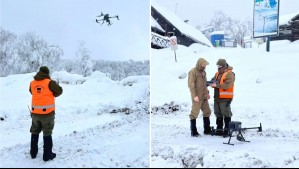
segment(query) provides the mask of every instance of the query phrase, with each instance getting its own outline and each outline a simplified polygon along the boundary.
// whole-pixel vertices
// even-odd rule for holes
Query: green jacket
[[[207,99],[208,93],[209,93],[206,84],[207,80],[206,75],[206,73],[204,69],[201,65],[205,62],[207,62],[205,59],[201,58],[197,61],[196,67],[190,70],[188,74],[188,86],[190,90],[192,99],[192,101],[194,97],[198,96],[199,100],[203,100]]]

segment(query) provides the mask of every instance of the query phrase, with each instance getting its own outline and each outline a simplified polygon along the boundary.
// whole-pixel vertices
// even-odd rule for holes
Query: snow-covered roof
[[[213,35],[224,35],[224,31],[214,31],[210,34]]]
[[[293,13],[284,15],[280,15],[279,18],[279,25],[282,25],[289,24],[287,23],[297,15],[299,15],[299,12],[295,12],[297,13]]]
[[[151,18],[151,27],[154,27],[164,32],[166,31],[158,24],[158,23],[152,16]]]
[[[185,35],[189,37],[198,42],[200,42],[210,46],[212,46],[211,42],[197,29],[194,27],[186,23],[181,19],[177,16],[171,11],[161,6],[157,3],[155,1],[151,1],[151,5],[165,17],[170,22],[181,32]]]

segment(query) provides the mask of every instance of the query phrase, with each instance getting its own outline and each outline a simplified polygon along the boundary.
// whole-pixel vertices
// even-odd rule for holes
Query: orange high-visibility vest
[[[50,79],[45,79],[40,81],[34,80],[32,81],[30,85],[32,96],[32,113],[37,114],[48,114],[53,111],[55,110],[55,101],[54,96],[52,92],[49,88],[48,86],[49,86]]]
[[[231,87],[227,89],[223,89],[219,88],[219,97],[220,99],[227,98],[232,99],[234,94],[233,91],[234,93],[234,85],[231,86]],[[224,73],[221,78],[220,81],[219,85],[220,83],[220,85],[224,83],[224,80],[228,73],[232,72],[233,71],[229,70],[225,72]],[[217,80],[219,73],[220,72],[217,72],[215,76]]]

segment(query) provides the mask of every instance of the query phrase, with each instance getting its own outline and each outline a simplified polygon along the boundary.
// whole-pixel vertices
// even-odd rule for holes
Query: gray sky
[[[188,19],[190,24],[194,26],[201,25],[209,23],[215,11],[221,10],[227,15],[233,18],[238,19],[242,21],[248,19],[252,20],[253,14],[254,0],[154,0],[159,4],[167,8],[177,14],[180,18],[184,20]],[[280,14],[288,14],[292,13],[299,12],[299,0],[280,0]]]
[[[28,32],[35,32],[50,44],[57,44],[64,50],[64,54],[63,58],[72,58],[78,48],[79,41],[86,41],[86,47],[90,50],[92,57],[96,59],[113,60],[126,60],[130,59],[137,60],[149,60],[149,46],[150,42],[149,33],[150,29],[149,22],[149,9],[150,11],[149,1],[145,0],[55,0],[1,0],[1,27],[18,35]],[[120,20],[112,19],[113,25],[107,28],[106,24],[100,25],[95,22],[96,17],[102,12],[111,15],[119,15]]]

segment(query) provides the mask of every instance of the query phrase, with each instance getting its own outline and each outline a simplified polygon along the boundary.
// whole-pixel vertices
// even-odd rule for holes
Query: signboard
[[[170,42],[171,50],[177,50],[178,49],[177,42],[177,37],[176,36],[172,36],[169,38]]]
[[[279,0],[254,0],[254,15],[253,28],[253,32],[254,38],[259,37],[270,36],[278,36],[279,26]]]

